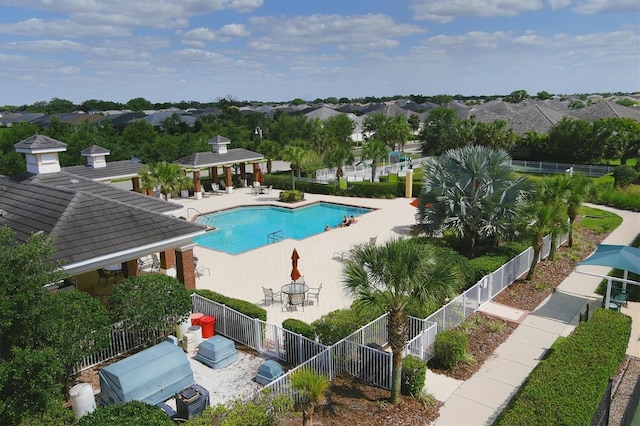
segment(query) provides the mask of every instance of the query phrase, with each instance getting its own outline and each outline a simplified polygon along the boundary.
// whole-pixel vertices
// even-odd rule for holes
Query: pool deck
[[[401,237],[415,222],[416,209],[409,204],[412,199],[400,198],[390,200],[341,197],[313,194],[305,194],[305,201],[295,204],[295,207],[321,201],[378,209],[359,217],[356,224],[343,228],[334,228],[329,231],[299,241],[288,239],[237,255],[232,255],[198,246],[194,247],[194,254],[199,258],[198,265],[208,268],[210,275],[206,271],[196,278],[197,289],[209,289],[225,295],[250,301],[266,309],[268,313],[267,321],[279,325],[284,319],[291,318],[311,322],[334,310],[349,307],[353,299],[343,292],[342,278],[343,262],[334,255],[338,252],[348,251],[351,245],[368,242],[371,237],[377,237],[377,245]],[[214,211],[240,206],[273,205],[290,207],[294,205],[277,201],[280,190],[274,190],[269,194],[253,195],[250,188],[238,188],[230,194],[208,196],[200,200],[178,198],[173,201],[184,206],[178,215],[191,220],[199,213],[205,214]],[[278,291],[282,286],[290,282],[291,264],[291,254],[295,247],[300,255],[298,267],[309,287],[317,287],[322,283],[319,303],[313,298],[308,305],[289,311],[284,303],[277,302],[273,305],[265,306],[262,286]],[[266,239],[266,235],[256,235],[256,238]]]

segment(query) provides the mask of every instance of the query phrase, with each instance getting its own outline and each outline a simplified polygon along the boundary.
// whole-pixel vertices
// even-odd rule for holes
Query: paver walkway
[[[445,405],[440,409],[440,416],[432,425],[444,426],[487,425],[491,424],[556,339],[570,334],[579,322],[579,314],[585,310],[586,304],[590,304],[590,313],[600,306],[601,296],[594,293],[601,280],[597,277],[579,273],[581,271],[605,275],[611,270],[605,267],[580,266],[563,281],[558,288],[531,313],[489,302],[482,310],[488,313],[520,321],[520,325],[471,378],[466,381],[454,380],[428,371],[426,389]],[[640,232],[640,213],[629,212],[600,206],[594,206],[615,213],[623,217],[623,223],[604,240],[603,244],[629,245]],[[621,311],[632,317],[632,332],[627,353],[636,356],[640,356],[640,303],[630,303]]]

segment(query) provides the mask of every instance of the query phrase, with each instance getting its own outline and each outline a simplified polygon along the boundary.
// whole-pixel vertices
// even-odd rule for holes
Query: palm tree
[[[350,147],[340,146],[335,146],[330,150],[325,153],[324,159],[326,163],[329,167],[336,167],[336,178],[338,179],[343,176],[343,164],[351,165],[354,160],[353,152]]]
[[[313,417],[315,409],[315,405],[322,400],[324,392],[329,388],[329,380],[324,376],[314,371],[307,368],[303,368],[294,372],[291,376],[291,384],[293,388],[300,391],[302,398],[301,402],[303,409],[303,426],[311,426],[313,422]]]
[[[570,195],[570,175],[557,175],[553,177],[544,179],[540,184],[537,197],[539,201],[555,207],[564,214],[566,210],[565,205]],[[549,260],[554,260],[557,249],[557,242],[559,234],[566,231],[566,216],[557,215],[555,224],[551,231],[552,238],[551,247],[549,255]]]
[[[525,177],[515,178],[510,163],[510,158],[505,150],[479,146],[464,146],[466,147],[446,151],[440,159],[430,158],[423,165],[423,185],[419,207],[419,229],[430,235],[438,235],[447,230],[451,230],[455,235],[463,240],[467,256],[474,257],[476,244],[480,239],[498,239],[510,233],[513,229],[513,224],[518,208],[523,205],[532,194],[533,186]]]
[[[375,138],[371,138],[365,143],[362,148],[362,160],[371,159],[372,161],[372,174],[371,181],[374,182],[375,180],[377,168],[377,162],[385,157],[387,152],[385,144],[381,141]]]
[[[459,271],[454,265],[440,260],[433,247],[419,244],[410,240],[400,239],[390,241],[383,245],[364,245],[356,248],[344,268],[343,281],[346,291],[358,301],[357,306],[363,309],[371,309],[388,312],[388,340],[392,350],[392,384],[390,401],[395,404],[399,401],[403,353],[408,334],[406,308],[409,303],[423,306],[451,296],[454,288],[459,288],[461,277]]]
[[[543,237],[554,230],[558,221],[562,222],[563,214],[558,204],[554,205],[537,201],[529,204],[522,210],[522,214],[518,216],[518,222],[520,229],[525,230],[525,233],[530,235],[532,240],[531,242],[534,253],[532,261],[527,275],[525,279],[529,281],[533,278],[536,266],[539,261],[540,256],[543,246]]]
[[[282,151],[282,156],[285,161],[289,161],[291,165],[291,174],[292,190],[295,190],[295,171],[301,169],[301,165],[304,158],[305,153],[304,149],[298,146],[292,145],[287,145]]]
[[[141,183],[144,189],[148,191],[151,189],[158,187],[165,200],[168,200],[168,195],[180,191],[181,189],[190,187],[192,180],[186,176],[179,165],[174,163],[161,162],[150,165],[145,165],[138,173],[141,179]]]
[[[569,185],[568,187],[569,193],[566,201],[567,205],[567,214],[569,218],[569,230],[568,243],[569,247],[573,247],[573,236],[574,224],[578,214],[579,209],[586,198],[594,193],[595,189],[590,178],[578,174],[574,174],[569,177]]]

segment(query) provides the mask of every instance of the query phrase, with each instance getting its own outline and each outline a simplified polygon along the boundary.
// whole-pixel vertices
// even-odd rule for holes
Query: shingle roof
[[[35,179],[0,178],[0,208],[7,212],[0,219],[0,226],[8,225],[15,230],[17,241],[24,242],[31,234],[41,231],[51,237],[54,250],[51,260],[63,262],[68,268],[76,267],[78,273],[83,263],[88,270],[95,270],[95,260],[102,258],[108,259],[123,253],[135,253],[139,248],[166,247],[189,243],[194,236],[204,232],[204,228],[196,224],[169,216],[158,214],[146,209],[126,204],[101,195],[88,192],[57,187],[40,185]]]
[[[143,167],[143,164],[128,160],[123,160],[119,161],[107,162],[106,167],[96,168],[86,165],[70,166],[62,168],[63,171],[86,178],[99,181],[107,181],[122,178],[133,177],[137,175],[139,170]]]
[[[13,145],[18,150],[30,150],[34,151],[41,150],[48,150],[52,149],[54,150],[65,149],[67,145],[55,139],[39,134],[38,133]]]
[[[140,208],[157,213],[166,214],[180,210],[183,206],[132,191],[128,191],[118,187],[101,183],[66,171],[63,171],[55,173],[39,174],[24,173],[15,177],[14,180],[29,182],[35,185],[69,190],[77,192],[80,191],[102,197],[109,200],[127,204],[127,205]]]
[[[226,153],[222,154],[211,152],[203,152],[195,153],[177,160],[174,162],[183,167],[200,167],[200,168],[234,164],[236,163],[260,161],[264,159],[264,155],[241,148],[235,148],[233,149],[229,149]]]

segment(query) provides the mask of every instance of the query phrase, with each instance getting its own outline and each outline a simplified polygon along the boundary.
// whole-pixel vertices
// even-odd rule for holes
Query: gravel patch
[[[634,390],[637,391],[636,387],[640,378],[640,359],[635,357],[628,357],[625,367],[618,376],[614,378],[614,391],[611,403],[609,421],[609,426],[615,426],[622,425],[625,412],[633,397]],[[627,419],[629,422],[631,419]]]
[[[254,380],[260,366],[266,359],[244,350],[238,350],[238,360],[223,368],[218,369],[214,369],[194,359],[192,355],[187,355],[194,375],[195,383],[205,388],[209,392],[210,404],[212,406],[229,402],[238,398],[244,398],[252,395],[263,387]],[[176,409],[175,398],[172,398],[165,403],[174,410]]]

